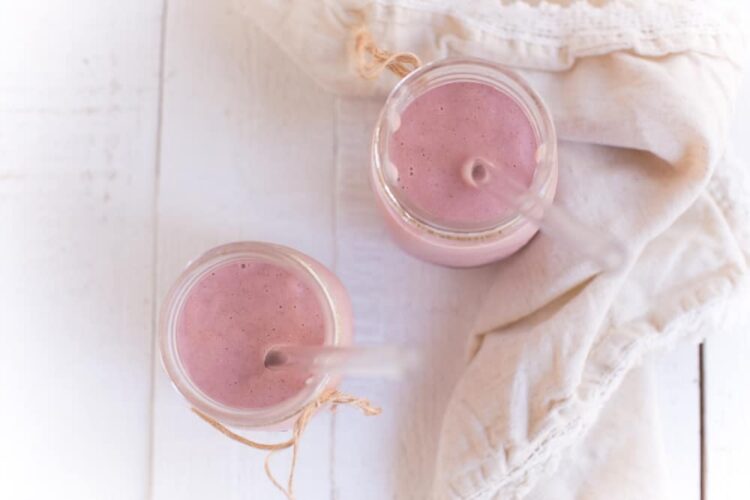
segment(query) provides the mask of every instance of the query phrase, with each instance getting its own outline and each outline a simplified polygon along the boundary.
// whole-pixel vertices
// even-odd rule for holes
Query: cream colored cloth
[[[739,74],[737,62],[743,49],[737,14],[721,1],[608,1],[602,7],[579,1],[565,7],[542,2],[537,6],[486,0],[461,3],[419,0],[306,2],[301,1],[238,0],[239,7],[273,38],[323,86],[338,93],[364,95],[387,92],[396,79],[389,76],[374,82],[360,80],[354,68],[351,31],[364,21],[383,49],[416,52],[424,61],[458,55],[481,56],[518,69],[544,98],[552,112],[560,140],[559,202],[595,227],[606,228],[627,242],[634,259],[618,272],[604,272],[542,234],[500,267],[473,331],[466,370],[454,392],[443,422],[434,490],[435,498],[662,498],[659,479],[639,483],[630,473],[656,452],[648,446],[648,416],[653,406],[638,395],[648,388],[648,378],[631,371],[651,351],[725,330],[748,314],[737,305],[747,300],[747,271],[750,254],[750,185],[747,167],[732,162],[725,153],[728,123]],[[633,446],[608,447],[608,433],[633,434]],[[597,447],[598,462],[582,451],[588,446]],[[633,400],[643,408],[634,413]]]

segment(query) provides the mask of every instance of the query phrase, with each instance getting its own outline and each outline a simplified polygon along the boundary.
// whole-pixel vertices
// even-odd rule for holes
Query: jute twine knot
[[[310,420],[320,407],[330,403],[332,411],[339,405],[348,405],[353,406],[361,410],[365,416],[375,416],[381,414],[381,409],[373,406],[368,400],[345,394],[335,389],[328,389],[322,393],[320,397],[303,408],[294,424],[292,431],[292,437],[286,441],[269,444],[252,441],[234,432],[213,418],[194,408],[191,410],[202,419],[229,438],[247,446],[260,450],[269,451],[264,462],[264,469],[266,474],[275,487],[283,493],[288,500],[294,500],[293,484],[294,474],[297,462],[299,442],[302,435]],[[286,489],[281,483],[277,481],[270,469],[270,459],[277,452],[292,447],[292,459]]]
[[[360,24],[354,30],[355,51],[357,59],[357,70],[361,77],[371,80],[377,78],[384,69],[388,69],[399,77],[403,77],[422,65],[419,58],[416,54],[409,52],[397,52],[393,53],[379,48],[372,38],[368,29],[364,24]]]

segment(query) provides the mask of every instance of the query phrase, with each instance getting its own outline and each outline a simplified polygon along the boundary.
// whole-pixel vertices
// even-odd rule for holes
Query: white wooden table
[[[486,270],[444,270],[406,257],[388,241],[368,199],[361,197],[368,151],[361,149],[362,138],[369,134],[379,102],[336,98],[321,91],[265,37],[232,12],[229,0],[206,2],[135,0],[80,0],[74,4],[0,1],[0,499],[262,499],[279,497],[262,474],[262,455],[223,438],[191,414],[163,375],[154,346],[154,324],[160,299],[186,261],[213,245],[240,239],[270,240],[296,247],[330,265],[353,291],[359,342],[399,339],[423,346],[432,368],[404,383],[348,382],[344,388],[383,404],[386,412],[372,420],[348,410],[317,416],[305,436],[297,479],[301,499],[425,499],[436,450],[435,435],[451,388],[460,370],[466,332],[476,311],[466,303],[477,302],[489,282]],[[688,345],[658,361],[660,410],[675,499],[750,499],[750,362],[750,340],[739,333],[710,339],[701,349]],[[750,165],[750,84],[744,85],[734,136]],[[406,274],[410,280],[400,289],[389,288],[390,279]],[[273,466],[282,475],[288,458],[278,457]],[[379,253],[361,242],[382,239]]]

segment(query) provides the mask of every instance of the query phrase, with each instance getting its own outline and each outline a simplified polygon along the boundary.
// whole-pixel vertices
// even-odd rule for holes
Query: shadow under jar
[[[301,368],[271,370],[265,367],[265,356],[272,347],[280,345],[350,345],[352,333],[352,313],[348,295],[337,277],[317,261],[293,249],[278,245],[256,242],[239,242],[216,247],[192,262],[179,277],[168,294],[162,308],[159,337],[162,364],[176,388],[194,408],[224,424],[267,430],[284,430],[290,428],[301,410],[339,382],[331,375],[310,373]]]
[[[507,197],[498,196],[492,192],[503,188],[503,176],[509,175],[536,195],[549,202],[553,199],[557,184],[557,147],[555,129],[549,113],[541,99],[518,75],[494,63],[477,59],[447,59],[428,64],[407,75],[391,92],[382,109],[373,134],[371,165],[371,181],[377,204],[394,238],[403,249],[418,258],[439,264],[457,267],[477,266],[505,258],[518,250],[532,238],[539,228],[524,218],[516,208],[507,204]],[[466,182],[464,165],[475,160],[495,167],[479,187]]]

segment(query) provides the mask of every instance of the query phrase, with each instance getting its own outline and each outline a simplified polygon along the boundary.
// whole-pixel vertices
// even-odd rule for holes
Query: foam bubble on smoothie
[[[292,397],[305,388],[310,373],[297,369],[278,371],[268,370],[264,365],[266,353],[272,346],[283,344],[323,345],[325,338],[324,312],[319,298],[305,281],[291,271],[269,262],[247,259],[221,265],[202,276],[189,291],[177,323],[176,339],[178,355],[190,379],[207,396],[225,405],[236,408],[260,408],[272,406]]]
[[[395,133],[400,128],[401,124],[401,117],[399,113],[392,107],[387,110],[387,118],[388,128],[391,133]]]

